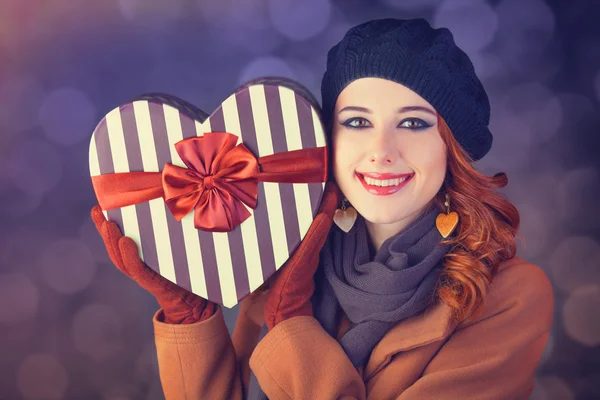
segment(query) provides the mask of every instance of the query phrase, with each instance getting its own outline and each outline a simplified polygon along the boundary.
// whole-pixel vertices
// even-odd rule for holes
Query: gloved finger
[[[323,213],[329,215],[333,215],[335,210],[341,202],[342,194],[340,189],[335,181],[328,181],[326,184],[321,202],[319,209],[319,213]]]
[[[117,225],[113,222],[109,221],[105,221],[101,228],[100,233],[103,239],[109,256],[114,265],[120,270],[127,275],[129,275],[126,270],[118,244],[119,240],[123,237]]]
[[[138,245],[130,238],[125,236],[119,240],[118,245],[121,254],[123,258],[123,262],[126,273],[143,287],[148,290],[153,282],[155,272],[144,264],[139,255]]]
[[[149,267],[141,260],[137,244],[130,237],[122,237],[119,242],[119,247],[123,258],[123,262],[130,276],[134,280],[143,288],[150,293],[155,296],[160,306],[166,309],[171,303],[176,302],[180,304],[177,308],[183,310],[185,315],[189,310],[202,305],[199,309],[203,308],[205,300],[194,294],[182,288],[165,278]],[[200,319],[200,314],[196,316]]]
[[[99,205],[95,205],[91,210],[90,215],[95,225],[99,233],[101,230],[102,225],[107,221]]]

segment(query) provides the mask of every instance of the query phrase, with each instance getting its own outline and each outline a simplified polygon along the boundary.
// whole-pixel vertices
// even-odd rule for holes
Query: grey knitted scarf
[[[314,316],[331,336],[337,339],[337,330],[339,322],[339,309],[343,309],[351,323],[349,328],[338,342],[356,368],[367,362],[373,348],[389,330],[403,320],[418,314],[431,304],[442,265],[442,258],[450,249],[450,245],[439,245],[442,238],[435,226],[435,220],[439,211],[435,208],[429,210],[399,233],[386,240],[375,254],[370,250],[369,239],[365,220],[359,215],[354,227],[346,234],[334,225],[320,254],[320,263],[315,278],[315,292],[311,299]],[[249,399],[261,400],[268,399],[259,386],[255,376],[251,373]],[[261,331],[259,340],[267,334],[266,324]]]

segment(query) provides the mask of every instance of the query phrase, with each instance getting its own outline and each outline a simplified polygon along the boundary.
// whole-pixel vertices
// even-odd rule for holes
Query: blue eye
[[[413,130],[423,130],[428,128],[432,125],[430,125],[426,122],[418,118],[408,118],[404,120],[399,124],[400,127],[407,128]],[[407,125],[406,124],[407,122],[411,123]]]
[[[355,118],[351,118],[342,123],[342,125],[352,129],[360,129],[370,127],[371,125],[369,121],[363,118],[359,117]]]

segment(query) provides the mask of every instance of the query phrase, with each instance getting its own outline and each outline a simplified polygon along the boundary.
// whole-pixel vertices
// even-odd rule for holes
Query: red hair
[[[474,319],[481,311],[487,293],[500,262],[514,257],[516,253],[515,237],[517,233],[520,221],[519,212],[504,196],[494,189],[507,186],[508,180],[506,174],[502,173],[489,177],[477,171],[472,165],[473,161],[456,140],[443,118],[438,115],[439,132],[447,147],[447,171],[445,180],[440,192],[434,200],[445,211],[444,203],[446,192],[450,199],[450,211],[456,211],[459,215],[459,222],[455,234],[441,243],[451,244],[452,249],[444,258],[444,265],[436,293],[438,299],[453,309],[454,317],[460,322]]]

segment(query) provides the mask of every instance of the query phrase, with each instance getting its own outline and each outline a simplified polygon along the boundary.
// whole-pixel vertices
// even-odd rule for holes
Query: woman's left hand
[[[310,299],[314,291],[314,275],[318,267],[320,251],[325,243],[332,224],[334,212],[340,203],[342,194],[337,185],[334,181],[328,181],[325,186],[324,193],[319,210],[307,233],[298,247],[291,257],[279,270],[272,279],[269,285],[269,289],[264,307],[264,318],[269,330],[284,320],[297,316],[313,316],[312,307]]]

